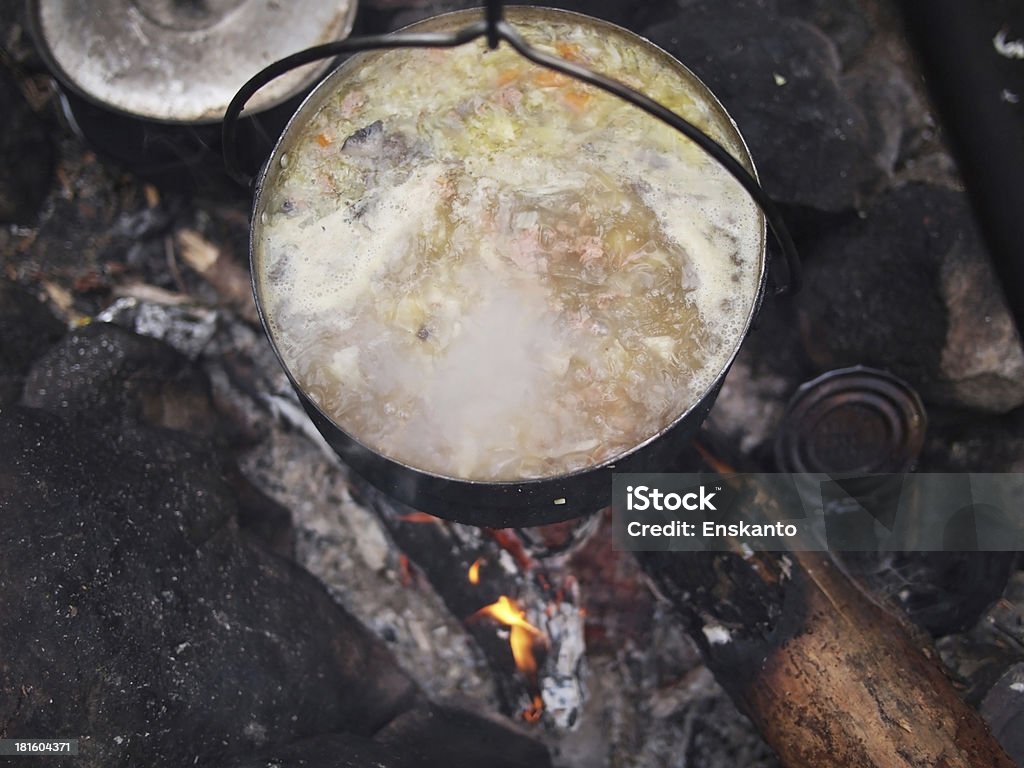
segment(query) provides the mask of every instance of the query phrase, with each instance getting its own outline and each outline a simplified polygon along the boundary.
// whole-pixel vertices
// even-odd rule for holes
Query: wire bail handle
[[[255,180],[241,169],[238,158],[237,129],[242,110],[252,96],[271,81],[298,67],[320,60],[357,52],[391,48],[453,48],[484,37],[489,48],[493,50],[503,41],[519,54],[533,63],[594,86],[635,106],[686,136],[737,180],[762,211],[782,254],[786,273],[782,279],[772,278],[776,295],[799,292],[802,281],[801,262],[792,238],[777,206],[752,174],[722,146],[687,120],[653,99],[623,83],[581,65],[534,48],[527,43],[503,17],[503,0],[485,0],[485,19],[451,33],[429,33],[401,32],[347,38],[308,48],[270,64],[245,83],[235,95],[226,110],[222,126],[222,149],[226,174],[239,183],[250,188]]]

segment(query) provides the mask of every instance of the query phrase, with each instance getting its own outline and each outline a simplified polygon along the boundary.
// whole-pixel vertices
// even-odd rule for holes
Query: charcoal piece
[[[450,707],[421,704],[408,710],[375,735],[374,740],[393,748],[400,758],[395,764],[396,768],[474,768],[481,765],[490,768],[545,768],[551,765],[547,749],[537,741],[496,720],[486,719],[475,713]]]
[[[863,51],[872,35],[871,24],[865,14],[863,4],[855,0],[778,0],[778,9],[783,15],[796,17],[817,27],[833,41],[845,65],[851,64]]]
[[[323,736],[306,739],[284,747],[262,751],[256,755],[207,766],[203,768],[260,768],[271,766],[278,768],[392,768],[401,764],[400,759],[394,750],[358,736],[345,734]],[[453,764],[445,768],[457,768]]]
[[[0,136],[0,166],[5,170],[0,176],[0,223],[30,224],[36,219],[41,204],[50,186],[54,168],[54,150],[44,121],[34,113],[20,91],[17,83],[6,68],[0,68],[0,114],[4,115],[4,129]]]
[[[854,578],[900,607],[910,619],[936,637],[966,630],[1001,596],[1014,567],[1017,554],[1013,552],[985,552],[957,551],[951,552],[861,553],[855,552],[837,553],[838,557]]]
[[[46,70],[28,28],[28,5],[17,0],[0,0],[0,19],[3,19],[3,35],[0,41],[6,56],[24,70],[30,72],[40,72]]]
[[[94,323],[66,335],[63,341],[35,363],[26,378],[22,401],[24,405],[75,416],[79,420],[101,424],[114,420],[140,421],[152,425],[184,430],[207,436],[218,434],[221,423],[211,405],[208,382],[187,359],[167,344],[106,323]]]
[[[909,382],[926,401],[1001,413],[1024,403],[1024,356],[1001,295],[996,288],[964,194],[925,184],[911,184],[884,195],[863,217],[835,227],[806,251],[805,287],[798,299],[802,332],[807,353],[821,370],[861,364],[885,369]]]
[[[292,558],[294,551],[294,534],[291,511],[268,496],[250,482],[240,471],[233,465],[226,469],[225,480],[230,486],[237,504],[237,522],[240,529],[253,536],[270,550],[286,558]]]
[[[128,425],[105,431],[100,425],[70,422],[39,410],[12,407],[0,414],[0,563],[0,635],[4,642],[0,674],[0,727],[7,738],[35,738],[41,733],[84,739],[76,765],[198,765],[324,733],[372,733],[408,706],[415,689],[384,648],[335,604],[321,584],[300,568],[241,538],[235,528],[233,495],[218,477],[212,456],[180,443],[172,432]]]
[[[1024,409],[1018,409],[1010,414],[998,416],[985,416],[961,410],[930,408],[929,415],[930,433],[926,441],[919,466],[933,472],[1011,472],[1024,473]]]
[[[734,118],[751,151],[765,189],[779,202],[825,211],[838,211],[855,207],[863,196],[884,185],[886,173],[876,162],[877,151],[870,144],[869,121],[841,89],[841,61],[834,45],[818,28],[798,19],[778,15],[773,4],[752,2],[731,4],[728,13],[723,13],[719,3],[707,1],[683,4],[673,19],[647,28],[643,33],[695,72],[711,89]]]
[[[46,306],[18,285],[6,280],[0,280],[0,406],[15,403],[21,394],[24,377],[34,360],[43,354],[59,339],[66,329]]]
[[[1013,760],[1019,765],[1024,764],[1024,663],[1018,663],[1006,671],[984,699],[981,706],[981,713],[988,723],[997,739]]]
[[[913,186],[892,193],[867,212],[866,218],[836,228],[806,253],[805,287],[798,300],[806,350],[822,370],[861,363],[887,370],[906,380],[925,397],[937,388],[947,322],[941,295],[941,256],[952,244],[957,195],[943,190]]]

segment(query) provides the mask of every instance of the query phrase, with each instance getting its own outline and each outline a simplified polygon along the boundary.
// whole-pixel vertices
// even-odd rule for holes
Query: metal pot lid
[[[220,120],[233,95],[250,77],[270,63],[303,48],[346,37],[351,31],[356,9],[356,0],[290,0],[119,0],[37,0],[34,15],[38,39],[56,76],[67,86],[98,103],[138,117],[176,123],[214,122]],[[331,65],[328,61],[290,72],[262,90],[248,105],[249,114],[272,107],[301,91]]]
[[[801,386],[790,401],[775,447],[777,465],[782,472],[833,473],[842,472],[871,473],[896,473],[910,471],[922,448],[927,421],[924,407],[917,393],[904,381],[884,371],[863,366],[857,366],[828,372]]]

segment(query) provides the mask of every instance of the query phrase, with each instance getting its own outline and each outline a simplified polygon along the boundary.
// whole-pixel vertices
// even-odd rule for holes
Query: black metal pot
[[[298,25],[288,16],[295,8],[272,12],[270,4],[256,0],[208,0],[199,3],[170,0],[28,0],[27,24],[43,62],[59,84],[62,113],[70,128],[103,156],[163,187],[222,196],[238,195],[239,189],[223,171],[221,139],[223,114],[231,96],[252,70],[299,46],[346,36],[352,28],[356,7],[355,0],[336,0],[332,3],[305,2],[319,7],[313,23]],[[238,152],[242,165],[258,170],[292,114],[330,63],[325,62],[276,85],[254,102],[239,125]],[[279,16],[283,20],[267,33],[267,22]],[[260,47],[251,43],[258,34]]]
[[[350,58],[315,89],[291,120],[258,179],[253,210],[250,251],[255,297],[266,332],[306,412],[329,444],[349,466],[388,495],[415,508],[455,521],[490,527],[524,527],[570,519],[605,508],[610,502],[612,472],[668,471],[683,446],[694,436],[713,404],[738,349],[738,345],[702,395],[657,434],[612,459],[572,472],[543,478],[495,482],[472,481],[424,471],[381,454],[363,444],[313,402],[285,364],[265,312],[262,257],[260,243],[265,190],[272,185],[283,155],[290,151],[306,121],[343,80],[373,53]],[[561,11],[532,8],[515,10],[515,14],[579,21],[632,37],[638,45],[656,51],[688,87],[703,93],[744,152],[741,164],[702,134],[697,142],[737,177],[760,204],[785,252],[791,286],[796,288],[798,264],[786,231],[772,204],[757,185],[752,160],[732,120],[721,105],[692,72],[647,41],[606,22]],[[581,69],[519,47],[522,42],[491,3],[485,23],[479,11],[463,11],[427,20],[402,31],[401,36],[414,45],[454,45],[487,34],[493,46],[499,37],[535,61],[578,77]],[[237,112],[252,93],[281,70],[327,51],[301,53],[255,77],[237,96],[228,113],[225,132],[230,136],[232,112]],[[759,308],[766,287],[765,228],[762,218],[757,296],[744,320],[744,337]],[[398,39],[378,38],[350,39],[342,48],[343,52],[398,46]],[[587,81],[604,88],[607,80],[588,73]],[[463,31],[434,38],[437,29]],[[697,131],[691,125],[671,123],[681,131]],[[644,97],[635,94],[623,97],[640,104]],[[641,107],[670,123],[668,119],[641,103]],[[227,157],[229,169],[234,159]]]

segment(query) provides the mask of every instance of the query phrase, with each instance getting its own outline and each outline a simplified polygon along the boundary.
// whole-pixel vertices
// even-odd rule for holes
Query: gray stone
[[[1004,413],[1024,404],[1024,348],[990,263],[975,240],[952,248],[944,256],[940,273],[942,294],[948,313],[948,331],[941,358],[942,375],[951,388],[951,397],[954,402],[975,409],[998,413]]]

